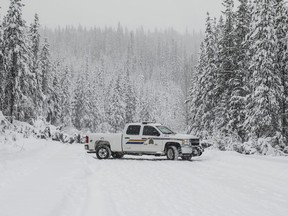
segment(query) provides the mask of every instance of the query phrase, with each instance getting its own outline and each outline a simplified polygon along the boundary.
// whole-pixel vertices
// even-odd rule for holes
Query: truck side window
[[[144,126],[143,133],[143,135],[154,136],[159,136],[160,134],[154,127],[150,126]]]
[[[141,126],[139,125],[131,125],[129,126],[128,127],[126,133],[128,135],[139,135]]]

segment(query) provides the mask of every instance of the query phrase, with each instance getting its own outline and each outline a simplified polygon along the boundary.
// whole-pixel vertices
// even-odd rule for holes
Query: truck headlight
[[[183,140],[182,141],[182,145],[188,145],[189,144],[189,140],[185,139]]]

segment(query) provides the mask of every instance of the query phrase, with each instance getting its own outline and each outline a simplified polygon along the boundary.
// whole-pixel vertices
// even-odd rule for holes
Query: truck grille
[[[198,146],[200,142],[199,139],[190,139],[190,145],[194,146]]]

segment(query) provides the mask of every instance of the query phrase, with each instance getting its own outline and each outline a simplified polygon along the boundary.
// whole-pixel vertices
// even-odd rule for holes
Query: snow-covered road
[[[0,150],[0,216],[7,216],[136,216],[161,216],[193,215],[198,216],[229,216],[233,215],[250,216],[286,216],[288,212],[288,158],[278,157],[246,156],[231,152],[207,151],[200,157],[190,162],[186,161],[168,161],[164,158],[148,157],[136,157],[128,156],[122,159],[98,160],[92,155],[86,154],[82,145],[69,145],[46,141],[26,140],[21,151],[6,153]]]

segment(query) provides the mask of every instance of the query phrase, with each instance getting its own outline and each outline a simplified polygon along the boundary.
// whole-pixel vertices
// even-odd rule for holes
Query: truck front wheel
[[[96,150],[96,155],[98,159],[106,159],[110,158],[111,154],[111,151],[109,147],[104,145],[103,146],[99,146]]]
[[[167,150],[167,159],[170,160],[178,160],[179,154],[178,149],[174,146],[169,146]]]

